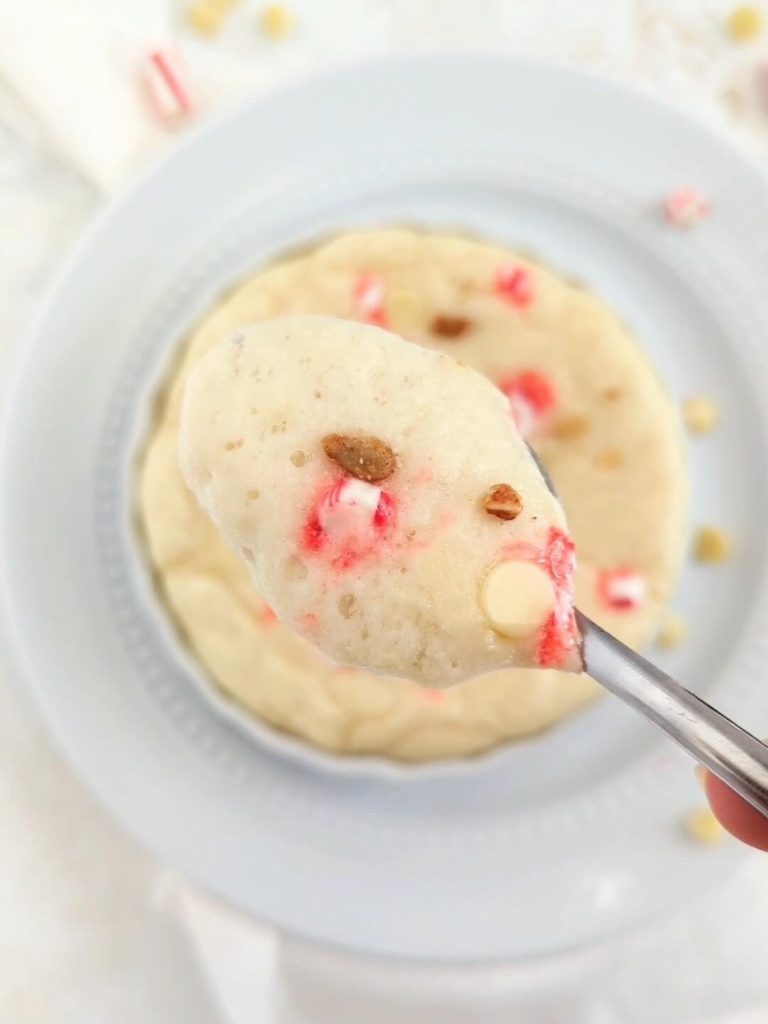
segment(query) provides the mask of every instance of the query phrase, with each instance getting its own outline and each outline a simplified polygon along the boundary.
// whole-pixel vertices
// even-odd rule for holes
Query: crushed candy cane
[[[353,301],[356,312],[365,322],[385,328],[389,325],[389,319],[385,307],[385,289],[383,281],[376,275],[369,273],[363,273],[357,279],[353,287]]]
[[[532,273],[529,269],[518,265],[505,265],[498,269],[496,277],[495,288],[497,295],[515,307],[522,309],[528,307],[534,299],[534,282]]]
[[[149,53],[144,69],[144,83],[148,100],[156,116],[162,121],[169,124],[181,119],[193,111],[193,101],[184,66],[176,53],[168,49],[157,49]]]
[[[690,228],[708,217],[711,211],[711,204],[708,198],[696,187],[690,186],[677,189],[669,194],[665,200],[664,207],[665,218],[669,224],[681,228]]]
[[[537,661],[543,667],[562,667],[574,654],[581,660],[581,642],[573,609],[576,563],[574,543],[568,535],[553,527],[549,533],[544,562],[555,589],[556,601],[555,608],[543,628],[537,651]]]
[[[363,481],[352,479],[344,479],[335,484],[325,496],[319,508],[319,522],[324,532],[332,533],[347,529],[353,520],[355,526],[367,527],[372,524],[381,499],[382,489]]]
[[[302,529],[301,548],[305,554],[317,554],[330,551],[332,565],[339,571],[347,570],[375,552],[383,539],[389,536],[395,524],[395,501],[391,494],[363,480],[346,477],[323,489],[312,506]]]
[[[635,610],[641,607],[647,596],[647,582],[642,573],[630,568],[620,568],[611,570],[603,570],[598,573],[597,582],[597,592],[599,597],[608,609],[617,612],[626,612]]]
[[[526,370],[498,382],[498,387],[507,396],[514,421],[523,437],[528,438],[548,422],[558,403],[558,396],[554,385],[550,378],[536,370]]]
[[[550,527],[546,547],[542,549],[528,543],[515,541],[505,546],[503,553],[505,559],[532,562],[545,572],[551,583],[554,601],[553,608],[540,629],[536,653],[536,661],[541,667],[554,668],[583,663],[581,641],[573,609],[575,582],[576,560],[574,543],[568,535],[556,527]]]

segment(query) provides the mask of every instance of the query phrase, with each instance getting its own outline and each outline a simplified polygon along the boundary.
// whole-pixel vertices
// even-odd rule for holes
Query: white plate
[[[411,773],[330,773],[258,742],[219,717],[193,684],[194,674],[149,593],[131,523],[131,458],[147,395],[175,340],[225,286],[284,248],[352,224],[411,222],[468,228],[530,250],[599,291],[633,325],[676,397],[695,391],[713,395],[725,410],[721,430],[691,448],[695,516],[724,526],[738,538],[738,557],[720,570],[686,567],[679,601],[691,625],[691,642],[666,660],[670,668],[759,733],[768,734],[765,682],[767,438],[760,402],[766,391],[768,186],[760,173],[703,130],[644,97],[573,72],[488,58],[434,58],[369,65],[317,79],[239,111],[197,135],[108,209],[73,258],[44,310],[15,381],[1,455],[0,512],[4,599],[19,659],[58,739],[106,804],[159,854],[237,905],[298,934],[356,950],[437,961],[489,961],[543,955],[609,936],[707,887],[733,860],[732,850],[696,848],[683,837],[679,819],[698,801],[689,763],[611,698],[542,737],[464,767]],[[712,220],[686,235],[662,224],[658,204],[669,188],[689,182],[699,185],[715,199]]]

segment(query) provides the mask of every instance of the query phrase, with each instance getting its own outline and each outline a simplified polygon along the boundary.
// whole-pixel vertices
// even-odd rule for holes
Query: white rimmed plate
[[[132,460],[153,385],[175,342],[226,286],[284,249],[355,224],[411,223],[468,229],[529,250],[600,292],[633,325],[674,394],[709,393],[723,406],[722,429],[691,449],[694,514],[727,528],[737,539],[737,557],[722,569],[685,568],[679,604],[691,624],[690,641],[665,661],[675,673],[760,734],[768,733],[765,686],[767,430],[760,402],[768,384],[764,353],[768,325],[763,222],[768,212],[768,186],[761,174],[709,133],[644,97],[571,71],[481,57],[431,57],[367,65],[315,79],[240,110],[197,135],[108,209],[75,254],[44,309],[18,370],[5,423],[0,471],[0,549],[5,615],[21,666],[62,746],[109,807],[157,852],[236,905],[300,935],[360,951],[437,961],[488,961],[544,955],[607,937],[710,885],[734,858],[729,848],[701,850],[684,839],[679,819],[698,800],[688,761],[609,698],[546,735],[474,762],[412,771],[352,763],[337,773],[332,762],[255,726],[247,733],[217,712],[156,604],[141,561],[131,516]],[[713,218],[687,235],[664,226],[658,206],[668,188],[694,182],[714,197]]]

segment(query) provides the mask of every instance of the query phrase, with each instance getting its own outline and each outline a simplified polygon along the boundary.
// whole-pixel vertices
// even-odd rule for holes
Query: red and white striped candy
[[[643,574],[635,570],[626,568],[611,570],[604,570],[599,573],[597,583],[598,595],[606,606],[613,611],[623,612],[635,610],[642,606],[647,596],[647,582]]]
[[[326,552],[330,555],[333,568],[341,572],[349,569],[375,553],[391,534],[396,522],[396,502],[391,494],[371,484],[349,476],[334,483],[318,496],[303,525],[301,537],[301,547],[306,555],[314,555]]]
[[[539,666],[551,668],[578,668],[581,659],[579,634],[573,611],[576,563],[575,546],[569,535],[555,527],[550,527],[545,548],[541,548],[526,542],[517,541],[505,546],[502,551],[503,558],[533,562],[540,566],[550,578],[555,594],[555,607],[541,629],[537,645],[536,656]]]
[[[708,199],[697,187],[685,187],[674,191],[668,195],[664,207],[665,217],[668,223],[674,226],[682,228],[690,228],[707,217],[711,211],[711,205]]]
[[[510,304],[518,308],[525,308],[532,303],[534,296],[534,283],[531,271],[519,265],[505,264],[498,269],[496,277],[496,291],[498,295]]]
[[[355,282],[353,290],[353,302],[358,315],[366,322],[383,327],[387,327],[388,319],[385,308],[385,289],[383,281],[374,274],[364,273],[359,276]]]
[[[153,111],[158,119],[167,123],[178,120],[189,114],[193,108],[193,101],[185,70],[179,56],[170,49],[156,49],[149,52],[144,71],[144,84],[148,100]]]
[[[538,562],[550,576],[555,592],[555,608],[542,629],[537,649],[537,659],[540,666],[554,668],[583,667],[579,634],[573,609],[576,563],[575,546],[569,535],[555,527],[550,527],[546,548]]]
[[[336,483],[325,495],[318,509],[318,519],[323,532],[331,536],[341,534],[358,533],[363,532],[373,526],[382,496],[382,488],[354,478],[344,478]]]
[[[511,413],[518,429],[524,438],[528,438],[544,425],[555,409],[558,401],[557,392],[550,378],[538,371],[528,370],[498,382],[498,386],[508,399]]]

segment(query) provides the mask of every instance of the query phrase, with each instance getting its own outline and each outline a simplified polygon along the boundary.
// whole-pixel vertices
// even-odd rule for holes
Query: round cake
[[[206,352],[243,326],[297,313],[335,316],[388,328],[407,339],[448,353],[481,371],[504,393],[520,430],[536,450],[557,487],[578,552],[576,602],[583,611],[634,647],[647,641],[675,582],[683,551],[688,493],[678,412],[631,334],[598,298],[529,259],[491,245],[445,235],[383,230],[347,234],[313,251],[263,270],[222,301],[189,338],[164,390],[140,470],[139,515],[149,557],[161,594],[183,637],[217,687],[243,707],[274,727],[338,754],[376,754],[410,762],[474,755],[505,741],[540,731],[593,698],[598,688],[588,677],[544,669],[504,669],[440,692],[333,664],[278,620],[254,588],[248,569],[228,546],[186,486],[177,461],[181,401],[190,372]]]

